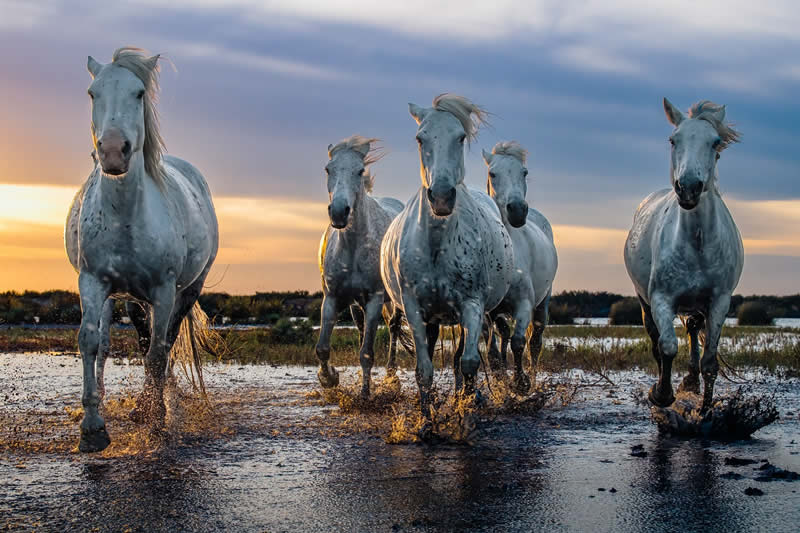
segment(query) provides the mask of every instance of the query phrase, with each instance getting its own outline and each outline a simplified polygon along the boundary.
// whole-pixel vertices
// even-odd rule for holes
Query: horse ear
[[[676,127],[684,120],[684,116],[680,110],[678,109],[665,97],[663,100],[663,104],[666,116],[668,120],[672,125]]]
[[[149,57],[146,61],[148,66],[151,71],[156,69],[158,65],[158,62],[160,58],[160,54],[156,54],[156,55]]]
[[[334,145],[333,144],[329,144],[327,150],[330,158],[330,153],[332,148],[333,148]]]
[[[727,106],[724,105],[720,106],[712,112],[710,113],[720,122],[724,122],[725,117],[726,113],[726,107]]]
[[[409,103],[409,111],[411,115],[419,125],[423,121],[427,111],[423,108],[413,103]]]
[[[87,68],[92,77],[95,78],[99,73],[103,65],[97,61],[91,56],[88,56]]]
[[[484,160],[487,165],[491,165],[491,162],[493,158],[493,154],[492,154],[484,149],[482,149],[482,156]]]
[[[361,158],[366,157],[366,156],[369,152],[371,147],[371,143],[365,143],[363,144],[354,146],[353,149],[363,157]]]

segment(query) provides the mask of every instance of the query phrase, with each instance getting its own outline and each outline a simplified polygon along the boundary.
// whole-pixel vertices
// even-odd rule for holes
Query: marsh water
[[[123,421],[124,396],[138,388],[142,373],[141,366],[108,363],[107,383],[115,410],[106,418],[113,445],[98,455],[82,455],[76,452],[81,382],[80,360],[71,355],[0,354],[0,529],[22,530],[175,531],[562,531],[573,530],[612,531],[796,531],[800,518],[800,482],[763,475],[765,462],[790,471],[800,471],[800,379],[756,373],[747,374],[754,394],[773,394],[782,418],[747,440],[730,443],[674,438],[658,432],[641,397],[654,378],[640,371],[610,373],[602,384],[573,372],[558,378],[593,384],[576,388],[568,401],[552,401],[536,413],[500,413],[480,420],[479,430],[469,444],[387,444],[384,420],[394,412],[342,414],[339,407],[320,400],[314,367],[213,365],[206,376],[215,410],[195,427],[181,426],[173,439],[154,445],[135,437],[139,430]],[[403,389],[411,399],[415,391],[412,372],[400,372]],[[355,383],[357,369],[343,369],[342,383]],[[440,372],[436,385],[446,390],[450,377]],[[737,386],[719,380],[720,393]]]

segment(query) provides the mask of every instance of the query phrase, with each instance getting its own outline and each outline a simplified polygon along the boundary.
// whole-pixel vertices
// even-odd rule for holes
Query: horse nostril
[[[130,153],[131,149],[131,144],[129,141],[125,141],[122,148],[122,153],[127,156]]]
[[[349,206],[346,206],[344,210],[344,217],[348,219],[351,209]]]
[[[430,202],[434,202],[434,199],[433,194],[431,189],[429,188],[427,191],[427,195],[428,199]]]
[[[455,187],[451,187],[447,194],[447,197],[448,201],[452,201],[455,197],[456,195],[456,191]]]

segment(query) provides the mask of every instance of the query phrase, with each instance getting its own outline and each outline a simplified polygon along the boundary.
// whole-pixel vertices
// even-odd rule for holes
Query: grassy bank
[[[539,362],[540,370],[553,371],[576,368],[599,372],[628,369],[636,367],[655,372],[656,365],[651,353],[650,342],[642,328],[632,326],[610,327],[550,326],[545,333],[545,346]],[[799,332],[793,330],[762,327],[728,327],[723,332],[724,345],[720,348],[721,357],[731,366],[773,369],[780,367],[800,371],[800,344],[792,341]],[[307,331],[292,342],[286,342],[285,333],[279,336],[271,329],[220,330],[225,348],[215,357],[219,360],[241,364],[272,364],[313,365],[317,363],[314,348],[316,333]],[[36,352],[77,353],[77,330],[72,328],[34,329],[11,328],[0,330],[0,352]],[[358,365],[358,334],[352,329],[336,330],[332,342],[331,362],[336,365]],[[112,333],[112,357],[140,357],[133,329],[113,328]],[[376,345],[376,364],[385,365],[388,348],[388,333],[381,328]],[[436,367],[450,366],[452,345],[439,343],[434,363]],[[683,342],[674,365],[677,371],[685,370],[688,362],[688,346]],[[398,362],[402,368],[414,368],[414,358],[399,347]],[[444,339],[451,340],[450,332],[444,332]],[[682,328],[678,328],[679,337],[686,335]]]

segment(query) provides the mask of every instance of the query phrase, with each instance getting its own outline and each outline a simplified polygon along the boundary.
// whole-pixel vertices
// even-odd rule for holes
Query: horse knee
[[[79,331],[78,342],[83,356],[87,355],[96,356],[100,343],[100,334],[97,326],[93,324],[81,324]]]
[[[678,343],[676,338],[670,337],[661,336],[659,340],[659,348],[661,356],[665,358],[672,359],[676,356],[678,349]]]
[[[524,350],[526,342],[525,334],[520,335],[516,334],[511,338],[511,349],[515,354],[519,352]]]

